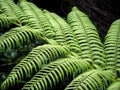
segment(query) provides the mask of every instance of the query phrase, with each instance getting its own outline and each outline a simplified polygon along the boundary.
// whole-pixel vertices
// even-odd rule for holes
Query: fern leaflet
[[[103,45],[100,40],[99,36],[95,27],[89,19],[87,15],[80,11],[75,7],[74,6],[72,10],[68,15],[67,20],[71,27],[72,27],[73,31],[76,36],[78,40],[79,46],[81,49],[81,58],[89,58],[93,60],[95,64],[101,65],[100,64],[103,66],[105,61],[105,57],[103,47]]]
[[[3,90],[4,89],[9,88],[11,86],[16,85],[14,84],[18,83],[18,81],[25,79],[23,78],[27,78],[31,76],[32,76],[32,74],[36,73],[42,66],[42,64],[46,64],[52,61],[58,59],[56,58],[60,58],[64,57],[70,53],[68,52],[70,52],[68,48],[57,45],[56,46],[50,45],[42,45],[44,46],[39,46],[33,49],[20,63],[15,66],[11,72],[8,77],[3,83],[1,86]]]
[[[89,68],[90,68],[90,64],[88,62],[74,58],[67,58],[63,59],[60,59],[56,61],[49,64],[37,73],[30,81],[26,83],[24,87],[23,86],[22,90],[47,90],[49,86],[51,89],[54,86],[62,80],[63,80],[63,78],[70,76],[75,72],[77,71],[77,72],[81,73],[85,71]]]
[[[115,75],[112,71],[108,70],[98,70],[100,69],[96,70],[92,69],[94,70],[91,70],[82,74],[81,74],[74,79],[65,89],[66,90],[105,90],[107,88],[110,83],[112,83],[115,78]]]
[[[114,22],[113,23],[110,28],[107,35],[106,35],[104,44],[105,48],[105,49],[107,60],[106,59],[107,67],[105,68],[109,69],[113,69],[116,73],[117,75],[117,72],[120,73],[120,19],[119,19]]]
[[[41,39],[41,41],[44,41],[46,43],[47,42],[43,36],[42,38],[42,34],[39,30],[28,28],[30,27],[23,26],[21,27],[19,27],[11,29],[10,31],[5,33],[4,35],[0,36],[0,52],[3,52],[9,48],[15,49],[16,48],[20,46],[20,45],[24,45],[29,43],[37,39]]]

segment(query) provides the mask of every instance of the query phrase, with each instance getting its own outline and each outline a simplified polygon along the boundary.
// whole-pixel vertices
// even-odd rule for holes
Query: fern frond
[[[77,72],[81,73],[85,71],[89,68],[90,68],[90,64],[85,60],[83,60],[85,61],[74,58],[65,58],[65,59],[63,58],[49,64],[37,73],[30,81],[26,83],[24,87],[23,86],[22,90],[46,90],[49,88],[47,87],[52,88],[54,86],[66,77],[71,76],[74,72],[78,71]]]
[[[119,19],[114,22],[112,24],[105,38],[105,42],[104,43],[105,49],[107,60],[106,59],[107,67],[108,69],[112,69],[119,72],[120,74],[120,19]]]
[[[8,16],[15,16],[15,13],[14,15],[13,11],[10,6],[6,1],[7,0],[0,0],[0,5],[1,13],[3,13],[7,15]]]
[[[55,37],[53,39],[59,43],[61,45],[65,45],[66,43],[65,37],[63,31],[62,33],[62,29],[59,24],[56,20],[51,14],[49,11],[45,10],[43,10],[44,13],[46,17],[50,23],[53,28],[53,29],[55,33]]]
[[[66,90],[106,90],[106,89],[111,82],[113,82],[113,81],[115,78],[115,73],[114,75],[113,71],[107,70],[103,70],[97,69],[99,70],[91,70],[86,72],[82,74],[81,74],[74,79],[73,80],[65,89]]]
[[[39,46],[33,49],[20,63],[15,66],[7,78],[3,83],[1,86],[3,90],[18,83],[18,81],[23,80],[25,78],[27,78],[31,76],[35,73],[38,72],[39,69],[41,68],[42,64],[46,64],[52,61],[57,59],[58,58],[66,57],[66,54],[67,56],[70,52],[68,48],[67,47],[63,47],[58,45],[53,46],[55,45],[42,45],[44,46]]]
[[[110,85],[107,89],[108,90],[120,90],[120,79],[118,79]]]
[[[100,64],[104,65],[105,59],[104,51],[103,46],[103,45],[100,40],[99,36],[95,27],[89,19],[87,15],[82,12],[75,7],[73,7],[72,11],[68,14],[67,18],[67,22],[69,23],[72,28],[73,32],[76,36],[78,40],[78,42],[80,46],[81,50],[81,55],[82,53],[81,57],[84,58],[89,58],[95,62],[93,63],[100,65]]]
[[[50,23],[45,16],[42,10],[37,7],[37,6],[32,3],[25,1],[22,0],[19,4],[20,8],[21,8],[28,18],[29,19],[29,23],[27,25],[33,28],[42,28],[44,30],[45,34],[45,36],[49,38],[53,38],[55,34],[53,30],[53,28]]]
[[[23,26],[21,27],[19,27],[11,29],[9,32],[7,32],[1,36],[0,37],[0,52],[2,52],[8,49],[9,48],[14,49],[20,46],[21,45],[29,44],[31,42],[37,39],[41,39],[39,40],[46,42],[44,37],[42,37],[42,33],[38,30],[29,28],[30,27]]]
[[[20,7],[27,17],[29,21],[28,26],[29,26],[36,29],[41,29],[42,27],[40,23],[40,21],[38,17],[40,16],[40,14],[38,15],[36,11],[35,13],[35,10],[28,5],[31,5],[33,3],[28,3],[28,2],[23,0],[21,1],[20,2],[18,5]]]
[[[18,20],[13,17],[8,17],[0,15],[0,28],[4,28],[2,27],[8,28],[14,24],[18,22]]]
[[[19,7],[15,4],[13,0],[0,0],[0,7],[3,13],[7,15],[9,17],[15,17],[15,20],[16,18],[19,22],[24,24],[28,22],[28,21],[25,15]]]
[[[79,46],[78,43],[78,42],[75,35],[74,34],[71,28],[65,21],[66,20],[62,20],[64,19],[62,18],[56,14],[55,13],[51,13],[47,11],[46,13],[45,11],[45,14],[48,19],[51,23],[52,25],[55,29],[53,29],[57,31],[55,31],[56,33],[56,34],[54,38],[58,43],[62,45],[63,43],[69,45],[72,51],[77,52],[75,53],[80,54],[81,51]]]

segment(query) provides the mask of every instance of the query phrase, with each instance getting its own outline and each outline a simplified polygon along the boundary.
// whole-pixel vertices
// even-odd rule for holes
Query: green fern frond
[[[66,90],[106,90],[106,88],[107,88],[109,84],[113,82],[114,79],[115,81],[115,73],[114,75],[113,71],[107,70],[103,70],[97,69],[99,70],[91,70],[82,74],[81,74],[74,79],[73,80],[65,89]]]
[[[46,64],[52,61],[57,59],[58,58],[66,57],[66,54],[67,56],[70,52],[68,48],[67,47],[63,47],[58,45],[53,46],[55,45],[42,45],[44,46],[39,46],[33,49],[20,63],[15,66],[7,78],[3,83],[1,86],[3,90],[10,87],[11,86],[12,86],[19,82],[19,81],[25,79],[23,78],[27,78],[31,76],[35,73],[38,72],[39,69],[41,68],[42,64]]]
[[[49,38],[53,38],[55,34],[53,30],[53,28],[50,23],[45,16],[42,10],[40,9],[32,3],[25,1],[22,0],[19,4],[20,8],[21,8],[28,18],[29,19],[29,23],[27,25],[33,28],[42,28],[44,30],[45,36]]]
[[[62,31],[62,29],[58,22],[56,20],[51,14],[49,11],[45,10],[43,10],[44,13],[46,17],[50,23],[53,28],[53,29],[55,33],[55,37],[52,38],[59,43],[61,45],[65,44],[64,45],[67,43],[66,42],[65,37]]]
[[[30,28],[26,26],[21,26],[23,27],[19,27],[11,29],[9,32],[7,32],[1,36],[0,37],[0,52],[3,52],[9,48],[14,49],[20,46],[21,45],[29,44],[31,42],[37,39],[41,39],[40,40],[45,42],[46,44],[46,41],[44,37],[43,37],[41,32],[39,30],[33,29]]]
[[[112,24],[105,38],[105,42],[104,43],[105,49],[107,60],[106,59],[107,67],[108,69],[112,69],[119,72],[120,74],[120,19],[119,19],[114,22]]]
[[[27,3],[29,2],[23,0],[21,1],[20,2],[18,6],[20,7],[27,17],[29,21],[28,26],[29,26],[36,29],[41,29],[42,27],[41,22],[40,24],[40,19],[38,17],[41,15],[39,14],[40,15],[36,14],[39,12],[36,12],[36,10],[35,10],[29,6],[32,5],[30,6],[34,5],[31,3]]]
[[[4,14],[5,14],[9,17],[15,17],[15,20],[16,18],[19,22],[24,24],[28,22],[28,21],[25,15],[19,7],[15,4],[13,0],[0,0],[0,8]]]
[[[18,20],[17,20],[13,17],[8,17],[1,15],[0,16],[0,28],[4,28],[2,27],[8,28],[14,24],[18,22]]]
[[[107,89],[108,90],[120,90],[120,79],[118,79],[110,85]]]
[[[58,43],[63,44],[64,42],[62,43],[59,42],[59,41],[60,41],[62,40],[60,39],[64,39],[60,37],[64,37],[65,41],[65,43],[65,44],[70,46],[71,50],[77,53],[78,54],[82,53],[81,52],[78,42],[75,35],[74,34],[71,28],[65,21],[65,20],[56,14],[55,13],[45,12],[50,15],[50,16],[54,21],[51,22],[52,25],[55,23],[57,23],[57,25],[60,25],[56,27],[57,26],[52,26],[54,27],[59,28],[60,31],[56,31],[56,33],[55,37],[54,37],[56,41],[58,41],[58,42]],[[51,20],[50,17],[49,20]]]
[[[95,27],[89,19],[87,15],[80,11],[75,7],[73,7],[72,11],[68,14],[67,21],[70,25],[72,28],[72,29],[78,40],[78,42],[80,46],[81,50],[81,55],[82,53],[81,57],[84,58],[89,58],[93,60],[94,62],[95,63],[99,65],[102,64],[100,65],[104,65],[105,59],[104,51],[103,46],[103,45],[100,40],[99,36]]]
[[[49,86],[49,88],[51,88],[61,81],[66,77],[71,76],[74,72],[78,71],[77,72],[81,73],[85,71],[90,68],[90,64],[85,60],[81,60],[74,58],[65,58],[65,59],[63,58],[49,64],[37,73],[30,81],[26,83],[24,87],[23,86],[22,90],[47,90]]]
[[[1,13],[3,13],[7,15],[8,17],[11,16],[15,16],[15,14],[14,14],[12,9],[8,3],[6,1],[8,0],[0,0],[0,5]]]

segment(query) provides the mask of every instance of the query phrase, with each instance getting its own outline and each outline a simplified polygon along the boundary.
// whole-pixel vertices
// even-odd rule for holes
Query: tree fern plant
[[[120,20],[116,20],[111,26],[105,38],[105,42],[103,44],[101,41],[98,33],[96,28],[89,19],[88,16],[75,7],[73,7],[72,11],[68,15],[66,20],[54,13],[50,12],[46,10],[39,9],[37,6],[32,3],[25,0],[19,0],[17,5],[11,0],[0,0],[0,30],[7,28],[8,30],[0,36],[0,53],[2,54],[10,48],[16,50],[21,46],[27,45],[39,39],[42,44],[36,45],[25,57],[21,59],[19,63],[15,65],[5,80],[1,84],[1,90],[11,89],[15,90],[17,86],[23,82],[22,86],[19,87],[20,90],[51,90],[57,86],[59,86],[61,81],[64,81],[65,78],[70,79],[70,77],[74,80],[70,81],[69,80],[69,84],[65,84],[66,86],[65,90],[113,90],[111,89],[119,90],[120,88],[119,86],[120,82],[119,78],[120,72],[120,60],[119,56],[120,52],[119,47],[120,40],[119,42],[120,31],[119,33],[120,27]],[[12,27],[12,24],[16,24],[16,27]]]

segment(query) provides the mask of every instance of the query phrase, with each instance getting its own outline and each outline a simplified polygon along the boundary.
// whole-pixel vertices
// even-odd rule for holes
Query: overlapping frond
[[[117,80],[110,85],[107,89],[108,90],[120,90],[120,78],[117,79]]]
[[[74,34],[70,26],[69,27],[69,23],[68,25],[65,20],[56,14],[54,13],[47,12],[45,13],[49,14],[50,18],[48,16],[48,18],[51,22],[51,23],[53,26],[54,27],[59,28],[55,30],[57,30],[56,33],[55,37],[54,37],[57,42],[58,40],[58,43],[63,44],[64,42],[62,43],[60,43],[62,39],[62,42],[64,38],[65,44],[70,46],[71,50],[77,53],[78,54],[82,53],[81,52],[78,42],[75,35]],[[58,26],[53,25],[55,23],[57,23]],[[52,19],[55,21],[51,21],[51,17]]]
[[[10,5],[6,2],[8,0],[0,0],[0,5],[1,13],[3,13],[7,15],[8,16],[15,16],[15,13],[14,15],[13,10]],[[9,0],[9,1],[10,1],[11,0]]]
[[[105,42],[104,43],[105,49],[107,60],[106,59],[107,67],[108,69],[112,69],[119,72],[120,74],[120,19],[118,20],[117,20],[114,22],[112,24],[105,38]]]
[[[19,6],[23,11],[25,13],[29,20],[29,23],[27,25],[33,28],[42,28],[44,30],[45,36],[49,38],[53,38],[55,34],[52,27],[50,23],[45,16],[42,10],[37,7],[37,6],[32,3],[22,0],[19,4]]]
[[[20,23],[24,23],[24,24],[28,22],[28,21],[25,15],[19,7],[15,4],[13,0],[0,0],[0,8],[4,14],[5,14],[9,17],[15,17],[15,19],[17,19]]]
[[[28,2],[24,0],[21,0],[19,4],[18,3],[19,6],[25,14],[27,17],[29,21],[28,26],[32,27],[33,28],[38,29],[42,28],[40,21],[40,19],[38,17],[41,15],[39,14],[38,16],[38,12],[35,12],[37,11],[29,6],[31,5],[32,7],[33,4]]]
[[[97,69],[99,70],[91,70],[86,72],[82,74],[81,74],[74,79],[73,80],[65,89],[66,90],[106,90],[106,89],[109,85],[111,83],[115,80],[115,75],[113,71],[107,70],[103,70]]]
[[[3,52],[9,48],[14,49],[20,46],[21,45],[29,44],[31,42],[37,39],[41,39],[40,40],[45,42],[46,43],[45,39],[42,35],[42,34],[39,30],[33,29],[30,28],[26,26],[22,26],[22,27],[13,28],[8,32],[7,32],[1,36],[0,37],[0,52]]]
[[[0,28],[4,28],[2,27],[8,28],[19,21],[16,19],[14,18],[16,17],[7,17],[3,15],[0,15]]]
[[[15,84],[19,82],[17,81],[24,80],[22,79],[27,78],[31,76],[35,73],[39,71],[38,70],[42,67],[42,64],[46,64],[52,61],[57,59],[58,58],[66,57],[66,54],[67,56],[70,52],[68,48],[67,47],[63,47],[58,45],[53,46],[55,45],[42,45],[44,46],[39,46],[33,49],[20,63],[15,66],[7,78],[3,83],[1,86],[1,89],[3,90],[9,88],[11,86],[15,85]]]
[[[37,73],[30,81],[26,83],[24,87],[23,86],[22,90],[48,90],[46,89],[51,88],[57,84],[66,77],[71,76],[74,72],[78,72],[81,73],[85,71],[90,68],[90,64],[86,61],[81,60],[74,58],[66,58],[64,59],[60,59],[56,61],[49,64]]]
[[[54,17],[53,17],[49,11],[45,10],[43,10],[46,17],[50,23],[53,28],[54,32],[55,32],[55,36],[52,38],[59,43],[61,45],[65,45],[66,43],[65,36],[63,32],[61,27]]]
[[[72,29],[78,40],[78,42],[80,46],[81,50],[81,55],[82,53],[81,57],[84,58],[91,58],[94,62],[95,63],[99,65],[102,64],[104,64],[105,60],[104,50],[103,49],[103,45],[100,40],[98,33],[95,27],[89,19],[87,15],[80,11],[75,7],[73,7],[72,11],[68,14],[67,21],[70,25],[72,28]]]

